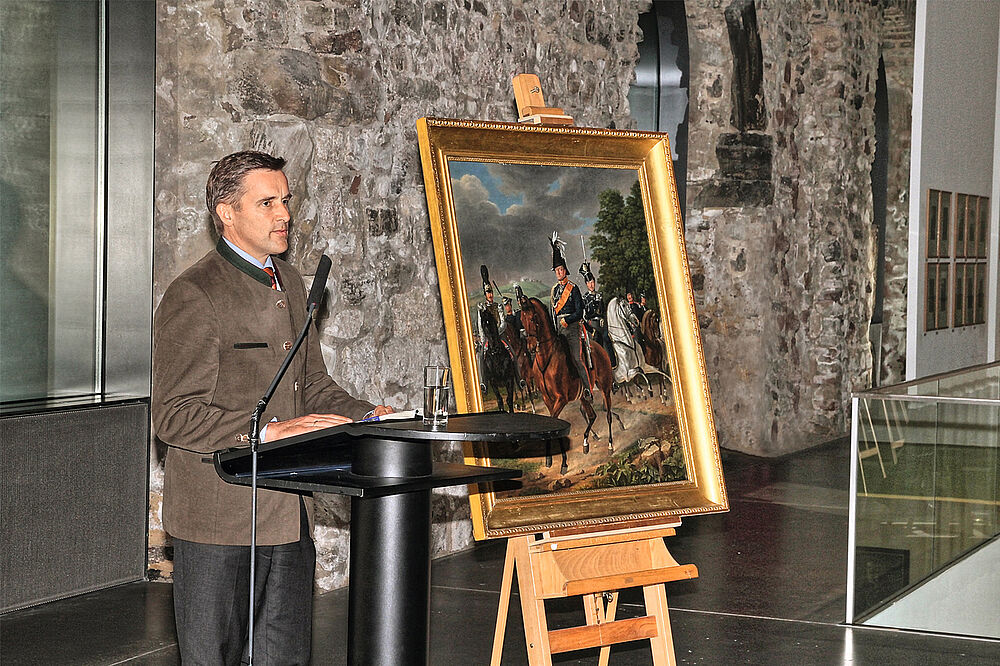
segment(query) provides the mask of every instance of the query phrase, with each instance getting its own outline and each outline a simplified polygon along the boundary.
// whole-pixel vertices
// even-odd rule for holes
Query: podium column
[[[427,665],[429,655],[431,490],[427,489],[375,497],[352,497],[351,506],[350,578],[348,632],[348,663],[354,665]],[[431,442],[365,438],[354,442],[352,473],[367,477],[388,478],[416,478],[432,475]]]

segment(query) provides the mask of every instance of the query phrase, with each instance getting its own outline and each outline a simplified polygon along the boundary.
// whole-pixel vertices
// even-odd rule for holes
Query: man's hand
[[[568,328],[568,324],[565,318],[561,318],[559,321],[562,328]]]
[[[349,417],[333,414],[310,414],[283,421],[275,421],[267,424],[266,441],[272,441],[327,428],[354,422]]]
[[[395,412],[392,407],[385,405],[377,405],[373,411],[373,416],[378,417]]]

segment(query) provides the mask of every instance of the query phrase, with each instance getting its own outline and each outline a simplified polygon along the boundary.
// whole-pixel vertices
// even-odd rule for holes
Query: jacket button
[[[283,300],[278,300],[275,304],[277,308],[282,309],[286,307],[285,301]]]
[[[283,346],[283,349],[287,351],[291,349],[293,345],[294,344],[290,341],[285,341],[282,346]]]
[[[235,437],[236,441],[245,443],[250,441],[249,440],[249,435],[245,433],[241,434],[237,434]]]

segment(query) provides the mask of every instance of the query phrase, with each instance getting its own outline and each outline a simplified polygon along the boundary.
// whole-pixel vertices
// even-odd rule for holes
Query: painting
[[[479,539],[564,529],[593,531],[674,522],[679,516],[727,510],[726,500],[667,137],[659,133],[421,118],[418,133],[458,412],[523,411],[557,416],[572,425],[568,438],[531,445],[466,444],[465,457],[472,464],[519,468],[524,473],[517,483],[488,484],[470,489],[474,533]]]

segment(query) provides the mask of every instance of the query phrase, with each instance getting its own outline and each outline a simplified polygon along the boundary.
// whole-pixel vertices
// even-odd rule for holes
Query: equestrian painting
[[[536,411],[567,420],[573,425],[568,440],[547,444],[544,451],[496,450],[490,453],[494,465],[519,467],[524,473],[520,486],[499,494],[516,496],[684,481],[687,476],[664,341],[641,192],[635,172],[629,170],[452,161],[449,166],[463,266],[469,318],[474,324],[474,347],[481,400],[484,410]],[[648,359],[653,348],[663,351]]]
[[[457,411],[527,412],[553,416],[570,423],[568,437],[515,445],[467,441],[462,448],[466,464],[520,469],[520,479],[471,486],[469,496],[474,536],[478,539],[569,529],[581,532],[671,524],[682,516],[728,510],[680,206],[668,135],[659,132],[536,125],[475,120],[420,118],[417,131]]]

